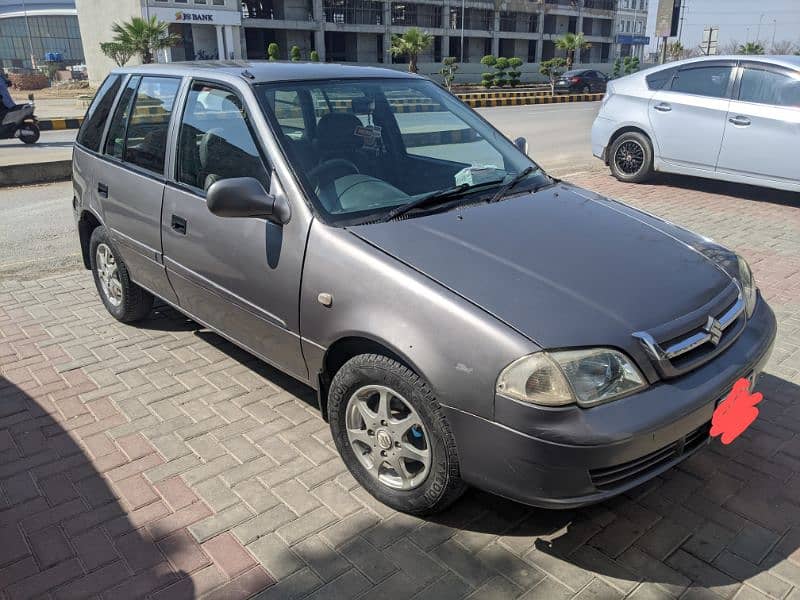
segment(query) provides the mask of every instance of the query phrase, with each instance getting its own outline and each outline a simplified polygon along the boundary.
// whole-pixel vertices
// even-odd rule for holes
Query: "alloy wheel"
[[[115,307],[121,304],[123,300],[123,291],[119,276],[116,260],[109,246],[105,243],[101,243],[97,246],[96,255],[96,266],[98,278],[103,292],[107,300]]]
[[[644,165],[645,157],[645,152],[641,145],[635,141],[628,140],[619,145],[614,156],[614,161],[619,170],[626,175],[633,175],[639,172]]]
[[[357,390],[349,399],[346,408],[345,423],[348,439],[359,462],[374,479],[390,488],[400,490],[411,490],[422,484],[430,471],[431,465],[431,453],[428,434],[418,413],[405,398],[390,388],[379,385],[367,385]]]

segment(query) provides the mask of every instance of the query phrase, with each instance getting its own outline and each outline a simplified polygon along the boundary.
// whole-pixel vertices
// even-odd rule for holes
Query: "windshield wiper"
[[[413,210],[429,204],[435,204],[443,200],[449,200],[459,196],[468,190],[476,186],[464,183],[451,188],[442,189],[423,196],[409,203],[397,207],[388,212],[379,222],[387,222],[397,218]]]
[[[501,187],[497,191],[488,202],[489,203],[497,202],[501,199],[519,183],[538,168],[533,166],[529,166],[518,173]]]

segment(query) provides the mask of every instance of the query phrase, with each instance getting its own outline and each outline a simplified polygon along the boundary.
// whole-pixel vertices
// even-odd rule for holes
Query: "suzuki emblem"
[[[719,344],[722,336],[724,332],[724,330],[720,322],[716,318],[709,316],[706,324],[704,330],[709,334],[711,343],[715,346]]]

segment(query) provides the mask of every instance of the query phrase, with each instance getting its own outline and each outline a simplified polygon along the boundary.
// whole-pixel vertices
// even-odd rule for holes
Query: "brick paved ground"
[[[105,313],[87,272],[34,281],[0,283],[0,594],[6,598],[53,597],[243,598],[260,591],[259,598],[582,598],[800,598],[800,300],[800,209],[789,195],[749,189],[728,196],[729,186],[668,179],[649,186],[626,186],[596,172],[571,178],[577,183],[628,201],[738,249],[751,260],[757,278],[780,317],[779,343],[760,387],[766,396],[760,418],[746,435],[728,448],[715,444],[641,490],[599,506],[565,513],[536,510],[473,491],[443,515],[427,521],[392,512],[371,500],[347,474],[313,405],[313,393],[168,310],[160,309],[142,327],[120,326]]]

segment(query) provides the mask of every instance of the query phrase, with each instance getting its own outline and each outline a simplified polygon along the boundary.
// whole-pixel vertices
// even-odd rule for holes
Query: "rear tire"
[[[93,230],[90,241],[90,258],[91,268],[99,295],[109,313],[118,321],[129,323],[141,320],[149,314],[153,304],[154,298],[151,294],[131,281],[127,267],[109,238],[107,232],[103,226],[98,226]]]
[[[581,93],[586,94],[591,93],[591,89],[590,86],[587,85],[582,88]]]
[[[374,497],[393,509],[410,514],[425,515],[440,511],[460,497],[466,488],[460,477],[459,464],[455,441],[439,405],[430,388],[416,373],[394,360],[382,355],[364,354],[348,360],[335,375],[330,385],[328,412],[332,435],[338,451],[353,476]]]
[[[40,131],[38,126],[34,124],[25,124],[20,128],[19,133],[19,137],[22,142],[29,145],[35,143],[39,140],[40,136]]]
[[[648,137],[640,132],[633,131],[624,133],[617,138],[612,144],[608,156],[608,162],[612,175],[620,181],[631,183],[642,183],[649,179],[653,172],[653,152],[652,145]]]

